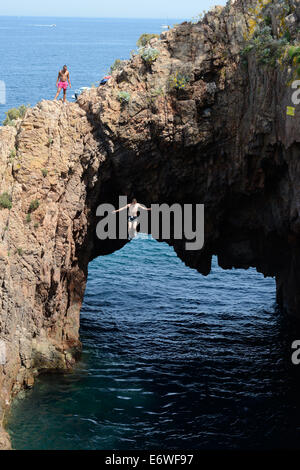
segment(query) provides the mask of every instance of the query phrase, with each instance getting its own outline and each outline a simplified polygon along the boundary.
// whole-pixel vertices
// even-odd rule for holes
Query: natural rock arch
[[[14,127],[0,128],[0,170],[1,192],[8,192],[12,198],[12,208],[0,210],[0,341],[5,350],[6,362],[0,368],[0,402],[3,410],[9,405],[12,394],[24,386],[31,386],[35,375],[43,369],[70,367],[80,347],[78,336],[80,307],[83,298],[89,261],[95,257],[118,249],[124,242],[100,243],[96,237],[96,207],[102,202],[117,204],[119,195],[135,196],[145,203],[205,203],[205,247],[197,253],[184,251],[184,240],[170,241],[179,257],[189,266],[204,274],[209,274],[212,255],[217,255],[220,266],[226,269],[254,267],[267,276],[276,276],[278,302],[291,314],[300,315],[299,277],[300,255],[300,205],[299,183],[300,177],[299,112],[292,117],[286,115],[286,107],[291,104],[293,69],[289,66],[278,68],[259,66],[254,52],[248,56],[248,68],[243,67],[240,60],[240,51],[251,32],[253,13],[248,10],[256,1],[238,0],[230,7],[214,9],[198,24],[185,23],[163,34],[160,40],[154,39],[151,44],[159,50],[159,57],[151,67],[145,65],[140,56],[133,57],[120,72],[115,72],[107,85],[83,94],[76,104],[63,105],[44,101],[27,111],[25,118]],[[171,86],[178,73],[189,78],[183,89]],[[119,91],[130,93],[130,103],[123,105],[119,102]],[[291,0],[296,26],[300,19],[299,5]],[[31,203],[39,202],[35,211],[29,211]],[[272,19],[274,29],[278,28],[275,12]]]

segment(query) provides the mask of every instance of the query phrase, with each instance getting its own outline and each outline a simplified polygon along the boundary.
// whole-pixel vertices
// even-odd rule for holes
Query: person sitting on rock
[[[71,89],[70,75],[66,65],[64,65],[62,70],[59,71],[57,80],[56,85],[58,89],[56,95],[54,99],[56,101],[62,89],[63,89],[63,102],[66,103],[66,94],[69,83],[69,85]]]

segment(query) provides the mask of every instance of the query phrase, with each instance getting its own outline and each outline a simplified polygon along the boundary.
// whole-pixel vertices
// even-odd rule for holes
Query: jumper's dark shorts
[[[128,222],[133,222],[139,217],[137,216],[129,216],[128,218]]]

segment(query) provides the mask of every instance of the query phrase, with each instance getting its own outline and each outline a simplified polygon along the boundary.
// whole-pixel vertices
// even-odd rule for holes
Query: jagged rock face
[[[144,203],[205,203],[205,247],[199,252],[185,252],[185,240],[170,240],[180,258],[203,274],[209,274],[212,255],[216,254],[222,268],[253,266],[266,275],[276,276],[278,301],[292,314],[300,315],[300,294],[298,289],[300,218],[299,109],[293,117],[286,114],[286,107],[291,105],[293,69],[285,62],[281,67],[261,66],[253,50],[249,56],[247,69],[241,64],[240,51],[251,36],[254,22],[261,21],[263,3],[268,8],[274,34],[279,29],[278,17],[281,13],[279,2],[240,0],[225,8],[217,7],[199,23],[179,25],[151,42],[160,51],[159,58],[149,67],[140,56],[134,56],[120,72],[115,72],[109,84],[82,94],[77,104],[64,105],[44,101],[28,111],[16,128],[6,127],[0,129],[0,193],[7,192],[12,196],[12,209],[0,209],[0,358],[6,356],[5,364],[0,366],[0,419],[14,392],[22,387],[32,386],[35,375],[44,369],[71,367],[80,348],[78,335],[80,310],[85,288],[88,264],[94,257],[115,251],[124,245],[122,241],[100,242],[96,236],[96,207],[103,202],[117,204],[119,195],[135,196]],[[284,14],[296,35],[300,17],[298,1],[290,1],[290,10]],[[120,90],[130,93],[130,103],[122,105],[118,98]],[[0,447],[8,447],[7,435],[0,432]],[[184,88],[177,88],[175,78],[185,80]]]
[[[97,191],[99,165],[104,161],[99,142],[94,137],[95,133],[84,112],[76,105],[69,105],[61,109],[61,105],[44,102],[29,112],[17,131],[13,128],[1,128],[1,192],[6,191],[12,195],[12,210],[2,209],[0,213],[0,232],[1,236],[0,261],[1,294],[0,305],[0,338],[5,344],[6,363],[0,370],[0,386],[2,403],[9,404],[12,388],[15,393],[23,386],[31,386],[35,375],[42,369],[65,368],[72,364],[74,355],[80,346],[78,335],[80,306],[85,287],[85,273],[78,268],[77,246],[82,244],[88,229],[87,219],[92,201],[88,196],[88,192]],[[30,213],[30,204],[36,200],[40,203],[38,208]],[[16,147],[17,155],[12,158],[7,158]],[[87,247],[85,254],[87,264],[89,256]]]

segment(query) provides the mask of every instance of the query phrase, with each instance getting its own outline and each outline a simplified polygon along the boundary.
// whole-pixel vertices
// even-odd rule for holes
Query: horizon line
[[[133,16],[123,17],[105,16],[101,17],[95,16],[55,16],[49,15],[51,16],[30,15],[4,15],[0,14],[0,18],[64,18],[68,19],[68,18],[72,19],[76,18],[89,19],[131,19],[152,20],[156,19],[158,20],[162,19],[164,20],[168,19],[169,20],[175,20],[188,21],[187,17],[185,19],[178,17],[137,17]]]

